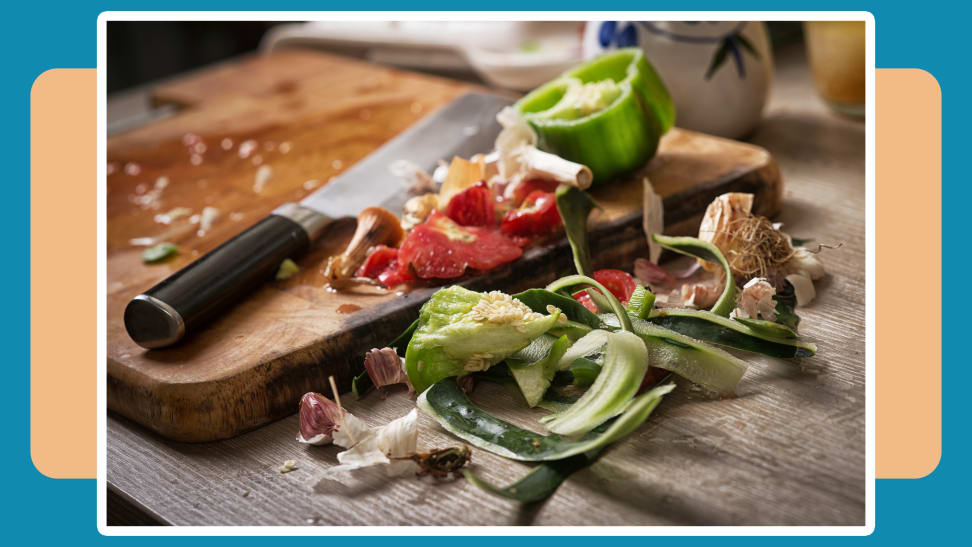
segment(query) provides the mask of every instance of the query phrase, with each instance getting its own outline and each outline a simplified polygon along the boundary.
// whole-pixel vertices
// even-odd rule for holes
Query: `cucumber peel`
[[[641,319],[632,318],[633,332],[643,340],[647,350],[647,360],[653,366],[667,370],[720,395],[732,395],[735,389],[748,367],[745,362],[719,348],[707,344],[701,341]],[[605,314],[603,317],[609,325],[618,325],[612,316]]]
[[[654,310],[648,317],[649,322],[693,338],[718,345],[781,358],[808,357],[816,354],[816,345],[793,338],[771,336],[766,330],[755,329],[740,321],[720,316],[707,311],[677,308],[667,308]]]
[[[725,286],[722,294],[710,310],[713,314],[728,317],[736,305],[737,288],[729,265],[721,251],[714,244],[692,237],[675,237],[658,234],[652,234],[652,240],[665,248],[678,253],[698,258],[721,265],[725,273]]]
[[[507,458],[523,461],[543,461],[560,460],[599,448],[628,435],[645,421],[660,401],[662,396],[674,389],[674,384],[659,386],[637,397],[627,406],[626,410],[601,433],[592,432],[577,440],[570,440],[558,435],[545,436],[513,425],[488,414],[474,405],[457,385],[455,378],[450,377],[438,381],[419,396],[416,406],[451,433],[477,447]]]
[[[643,341],[636,335],[629,332],[622,331],[609,334],[604,347],[604,363],[593,385],[567,410],[540,418],[550,431],[562,435],[580,435],[586,433],[622,412],[637,392],[648,371],[648,351]]]
[[[567,458],[542,463],[533,469],[518,481],[506,487],[497,487],[486,481],[471,471],[464,471],[465,477],[475,486],[489,493],[523,503],[540,501],[550,496],[569,475],[593,463],[603,450],[604,445]],[[649,407],[645,416],[645,420],[661,400],[663,396],[673,388],[674,384],[667,383],[656,387],[635,399],[629,411],[647,402]],[[595,437],[604,433],[613,423],[603,424],[587,435],[590,437]]]
[[[573,261],[578,274],[588,276],[593,273],[591,264],[587,234],[587,224],[590,213],[598,205],[587,193],[571,186],[561,185],[556,189],[555,196],[557,208],[562,220],[567,238],[572,250]]]

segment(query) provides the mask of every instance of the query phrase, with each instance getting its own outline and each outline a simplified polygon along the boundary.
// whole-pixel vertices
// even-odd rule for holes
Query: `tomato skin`
[[[365,277],[378,280],[383,286],[390,287],[399,285],[415,278],[400,268],[398,263],[399,249],[388,247],[384,245],[379,245],[374,248],[365,261],[354,274],[358,277]]]
[[[522,250],[494,227],[462,227],[444,214],[435,211],[424,223],[416,226],[406,238],[399,251],[399,270],[423,278],[451,279],[462,276],[467,269],[488,270],[516,259],[522,255]]]
[[[560,183],[555,181],[540,179],[529,179],[521,182],[513,189],[512,202],[514,207],[520,207],[527,198],[535,191],[541,191],[553,194]]]
[[[631,275],[621,270],[605,269],[594,272],[593,278],[604,286],[620,301],[625,304],[629,301],[638,284]]]
[[[453,196],[449,201],[443,213],[461,226],[492,226],[496,224],[495,205],[496,200],[492,191],[484,182],[480,181]]]
[[[580,303],[586,308],[595,314],[599,313],[599,309],[591,297],[586,290],[582,290],[572,294],[572,297]]]
[[[506,213],[501,224],[501,231],[507,236],[519,238],[527,238],[547,235],[557,229],[562,225],[561,217],[557,208],[555,194],[536,189],[526,198],[520,208],[511,210]]]
[[[373,279],[377,279],[379,274],[386,269],[393,262],[397,261],[398,255],[398,249],[389,247],[384,245],[379,245],[374,248],[363,263],[355,273],[355,277],[365,277]]]

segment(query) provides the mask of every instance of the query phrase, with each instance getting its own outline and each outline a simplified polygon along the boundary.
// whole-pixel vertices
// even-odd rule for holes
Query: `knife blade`
[[[299,202],[283,204],[265,218],[130,301],[124,313],[125,329],[137,344],[150,349],[174,345],[196,331],[273,276],[283,259],[300,257],[315,239],[326,236],[327,225],[340,218],[355,217],[366,207],[379,206],[399,215],[410,194],[402,181],[389,171],[394,161],[407,160],[431,172],[441,159],[449,160],[454,156],[466,157],[490,151],[500,128],[495,119],[496,113],[512,102],[504,97],[479,93],[467,93],[416,124],[334,179]]]

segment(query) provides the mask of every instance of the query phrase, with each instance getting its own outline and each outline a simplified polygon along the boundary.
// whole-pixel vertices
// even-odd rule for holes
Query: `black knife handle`
[[[291,209],[277,211],[177,272],[128,303],[124,315],[125,326],[133,341],[146,348],[159,348],[174,344],[197,329],[261,284],[273,277],[284,259],[298,257],[308,249],[311,239],[320,233],[327,221],[321,214],[316,219],[305,209],[289,204]],[[302,215],[290,214],[297,209]]]

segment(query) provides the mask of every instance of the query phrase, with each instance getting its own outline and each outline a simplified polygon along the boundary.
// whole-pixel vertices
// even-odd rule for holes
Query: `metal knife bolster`
[[[313,241],[317,239],[328,225],[334,220],[318,211],[296,203],[285,203],[273,211],[272,214],[281,216],[289,219],[301,226],[306,233],[309,240]]]
[[[126,329],[135,342],[146,348],[159,348],[174,344],[229,307],[236,303],[262,283],[273,278],[283,259],[300,257],[308,248],[311,241],[321,234],[332,219],[316,211],[291,202],[280,207],[267,217],[133,299],[126,308],[124,318]]]

